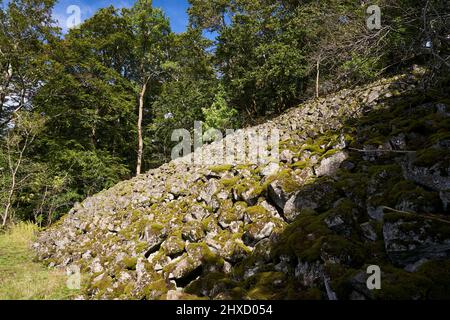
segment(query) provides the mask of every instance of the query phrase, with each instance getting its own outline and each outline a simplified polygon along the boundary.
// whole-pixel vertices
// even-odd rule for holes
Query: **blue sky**
[[[81,10],[81,17],[82,21],[90,17],[100,8],[112,5],[119,8],[124,7],[131,7],[135,0],[60,0],[55,7],[54,14],[54,18],[58,20],[59,24],[63,29],[63,31],[67,31],[66,25],[65,21],[69,18],[70,14],[66,13],[69,6],[74,5],[78,6]],[[185,30],[188,23],[188,19],[187,10],[189,5],[187,0],[153,0],[153,5],[163,9],[165,13],[170,19],[172,30],[175,32],[182,32]]]

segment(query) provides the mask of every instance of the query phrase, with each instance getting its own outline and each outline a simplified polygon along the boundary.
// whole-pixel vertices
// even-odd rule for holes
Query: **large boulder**
[[[326,180],[322,180],[309,185],[304,186],[301,190],[295,193],[286,203],[284,207],[284,217],[290,222],[294,221],[297,216],[305,209],[325,211],[331,209],[333,205],[340,197],[339,191],[337,190],[332,181]]]
[[[411,265],[422,259],[450,259],[450,222],[438,218],[426,217],[410,214],[389,214],[385,219],[383,226],[383,235],[386,252],[393,263],[400,266],[406,266]]]
[[[334,154],[333,155],[322,160],[320,164],[315,170],[316,174],[318,177],[325,176],[331,176],[335,174],[343,162],[348,159],[348,154],[345,152],[341,151]]]

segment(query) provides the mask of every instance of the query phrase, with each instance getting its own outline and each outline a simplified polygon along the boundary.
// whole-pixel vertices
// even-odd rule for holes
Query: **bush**
[[[202,109],[205,120],[205,126],[207,130],[212,128],[221,130],[232,129],[236,128],[239,122],[237,118],[238,115],[238,111],[228,105],[225,95],[225,92],[222,87],[216,95],[213,103],[211,107]]]

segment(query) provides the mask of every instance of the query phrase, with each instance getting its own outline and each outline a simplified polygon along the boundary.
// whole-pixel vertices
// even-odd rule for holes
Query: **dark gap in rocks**
[[[289,223],[288,219],[285,217],[283,209],[279,208],[275,201],[273,201],[272,197],[271,197],[269,192],[267,192],[267,194],[265,198],[268,203],[276,209],[278,213],[281,217],[286,223]]]
[[[144,256],[148,259],[150,255],[160,250],[161,244],[162,246],[163,241],[159,242],[158,244],[154,245],[145,252]]]
[[[203,266],[200,266],[198,267],[189,273],[185,276],[179,279],[175,279],[176,286],[179,287],[184,288],[188,286],[191,283],[199,278],[203,273]]]
[[[170,255],[166,255],[172,259],[175,259],[180,257],[185,253],[184,251],[182,252]]]
[[[212,179],[216,179],[219,180],[221,179],[221,175],[212,173],[208,173],[210,174],[206,174],[204,177],[206,178],[206,181],[208,181]]]
[[[225,230],[229,230],[229,227],[224,227],[220,224],[222,223],[217,223],[217,225],[222,231]]]
[[[171,193],[173,195],[174,199],[171,201],[176,201],[180,200],[180,199],[182,196],[182,194],[178,193],[177,194]],[[182,192],[184,192],[183,190]]]
[[[243,234],[242,239],[242,240],[246,246],[253,247],[254,247],[258,244],[257,243],[263,240],[269,238],[267,237],[258,240],[253,238],[248,232],[247,232]]]

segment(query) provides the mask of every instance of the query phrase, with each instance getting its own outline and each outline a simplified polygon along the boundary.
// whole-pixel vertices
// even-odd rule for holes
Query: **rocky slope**
[[[213,163],[206,166],[191,166],[182,161],[175,161],[98,194],[75,206],[64,219],[41,234],[34,247],[39,258],[55,268],[79,264],[87,282],[84,299],[178,299],[185,298],[242,299],[420,299],[450,297],[450,98],[422,92],[417,76],[405,75],[379,81],[369,86],[343,91],[333,96],[308,102],[261,126],[245,130],[277,128],[281,131],[280,161],[245,165],[214,165],[214,155],[221,145],[213,144],[202,149]],[[382,290],[369,291],[366,286],[366,267],[375,264],[382,269]],[[242,131],[225,139],[237,140]]]

